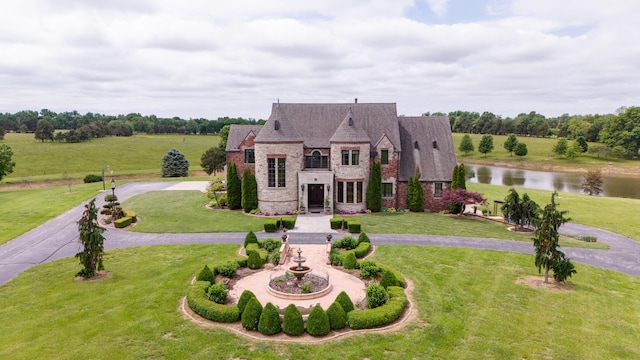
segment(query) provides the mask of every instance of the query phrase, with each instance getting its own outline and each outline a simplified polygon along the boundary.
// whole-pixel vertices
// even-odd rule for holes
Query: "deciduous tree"
[[[226,152],[217,147],[211,147],[202,154],[201,159],[201,166],[205,172],[209,175],[216,173],[223,170],[226,160]]]
[[[469,152],[473,152],[474,150],[474,146],[471,138],[469,134],[465,134],[462,138],[458,150],[465,153],[467,156]]]
[[[5,144],[0,144],[0,181],[6,176],[12,173],[16,163],[12,161],[13,153],[11,147]]]
[[[521,142],[520,142],[515,145],[514,153],[517,155],[515,156],[523,157],[527,155],[528,154],[528,150],[526,144]]]
[[[517,136],[514,134],[509,134],[507,138],[503,144],[503,147],[510,153],[510,157],[513,152],[514,152],[518,142]]]
[[[442,194],[442,201],[450,204],[449,209],[456,209],[456,214],[463,214],[466,204],[483,204],[487,202],[480,193],[467,191],[466,189],[452,189],[450,190],[444,190]],[[455,206],[451,206],[451,204],[455,204]]]
[[[598,195],[603,192],[603,183],[602,174],[600,170],[595,170],[593,171],[588,171],[581,184],[581,188],[583,192],[589,195]]]
[[[564,156],[566,153],[569,146],[566,138],[560,138],[553,147],[552,150],[554,153],[560,156]]]
[[[50,121],[45,119],[41,119],[43,120],[38,121],[34,136],[37,140],[41,140],[43,142],[47,140],[53,141],[54,137],[54,128]]]
[[[486,158],[486,154],[492,152],[494,148],[493,139],[494,138],[490,135],[483,135],[479,144],[478,151],[483,154]]]

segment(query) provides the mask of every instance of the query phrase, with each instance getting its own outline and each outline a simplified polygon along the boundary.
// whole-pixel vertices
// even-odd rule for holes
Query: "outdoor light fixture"
[[[304,192],[304,184],[302,184],[301,187],[301,191]]]
[[[327,191],[330,192],[331,186],[332,185],[327,185]]]
[[[112,178],[110,182],[111,186],[112,192],[113,197],[115,197],[115,188],[116,186],[114,178]]]

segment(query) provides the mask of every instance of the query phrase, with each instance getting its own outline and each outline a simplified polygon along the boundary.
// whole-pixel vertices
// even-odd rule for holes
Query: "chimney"
[[[355,104],[359,103],[358,102],[358,98],[355,98]]]

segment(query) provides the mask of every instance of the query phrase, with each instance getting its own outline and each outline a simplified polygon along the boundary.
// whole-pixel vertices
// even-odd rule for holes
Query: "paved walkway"
[[[66,257],[72,257],[81,249],[77,237],[77,227],[76,222],[81,216],[85,204],[81,204],[56,218],[0,246],[0,285],[4,284],[25,270],[36,265]],[[613,270],[635,276],[640,276],[640,243],[612,232],[578,224],[566,224],[561,228],[561,232],[586,236],[596,236],[599,242],[605,243],[611,246],[610,250],[563,248],[567,255],[576,262]],[[105,232],[105,246],[106,250],[136,246],[147,246],[165,244],[216,244],[231,243],[241,245],[244,240],[245,233],[153,234],[114,230]],[[533,254],[532,243],[480,238],[407,234],[368,234],[373,244],[406,244],[426,246],[446,246],[485,249]],[[167,189],[177,184],[169,182],[142,182],[124,184],[116,189],[119,200],[124,201],[132,196],[150,191]],[[327,230],[323,228],[315,232],[293,232],[290,236],[291,245],[325,243]],[[102,206],[105,192],[98,196],[96,202],[98,206]],[[273,237],[273,234],[257,233],[258,238]],[[333,239],[338,239],[345,235],[336,232]]]
[[[303,215],[298,215],[295,228],[293,230],[289,230],[288,233],[336,233],[337,231],[331,229],[330,224],[330,220],[334,215],[314,214],[305,214]]]

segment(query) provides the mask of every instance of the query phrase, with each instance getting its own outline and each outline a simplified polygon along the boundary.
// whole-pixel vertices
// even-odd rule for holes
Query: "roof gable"
[[[282,108],[280,103],[275,103],[272,109],[272,113],[255,140],[257,142],[302,142],[303,138]]]
[[[228,138],[227,139],[226,151],[239,151],[239,148],[243,141],[252,133],[257,136],[261,132],[262,125],[240,125],[234,124],[230,125]]]
[[[356,123],[354,120],[354,115],[351,109],[349,109],[348,113],[340,124],[337,128],[334,133],[329,140],[331,142],[341,142],[362,143],[366,143],[370,142],[370,139],[365,131],[356,125]]]

